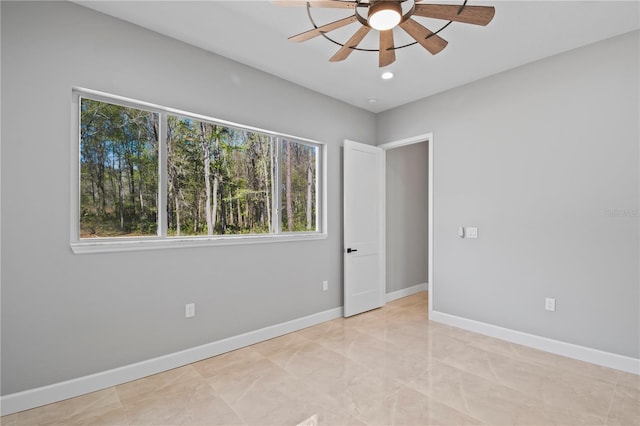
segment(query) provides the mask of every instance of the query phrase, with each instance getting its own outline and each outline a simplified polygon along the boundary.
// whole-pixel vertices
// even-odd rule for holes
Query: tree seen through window
[[[153,112],[103,101],[80,97],[80,234],[80,239],[127,237],[177,237],[231,235],[253,235],[317,231],[318,146],[264,133],[195,118],[187,115],[181,116],[160,111]],[[165,200],[166,210],[158,212]],[[166,178],[161,179],[161,170],[166,172]],[[159,151],[167,154],[159,157]],[[165,163],[160,167],[161,157]]]

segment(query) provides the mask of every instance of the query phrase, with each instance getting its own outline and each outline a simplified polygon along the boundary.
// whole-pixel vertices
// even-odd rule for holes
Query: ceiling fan
[[[289,40],[297,42],[305,41],[321,35],[341,47],[330,59],[331,63],[344,60],[355,50],[379,51],[379,67],[384,67],[396,61],[395,51],[418,43],[434,56],[445,48],[448,42],[436,34],[453,22],[458,22],[485,26],[494,18],[495,8],[488,6],[466,6],[467,0],[460,5],[426,3],[419,0],[311,0],[307,1],[295,0],[280,0],[273,3],[285,6],[306,6],[313,29],[290,37]],[[310,8],[353,9],[354,15],[320,26],[316,25],[310,13]],[[327,33],[356,22],[362,25],[346,43],[340,43],[328,37]],[[363,49],[357,47],[372,29],[379,31],[379,49]],[[414,19],[415,16],[450,21],[434,33]],[[395,47],[393,29],[398,26],[403,29],[415,42]],[[366,19],[362,14],[368,8]]]

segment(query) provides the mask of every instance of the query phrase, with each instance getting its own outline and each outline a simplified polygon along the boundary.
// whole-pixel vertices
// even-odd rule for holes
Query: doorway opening
[[[432,310],[434,297],[433,288],[433,135],[430,133],[410,138],[379,145],[385,152],[385,215],[386,291],[388,300],[407,295],[424,288],[428,289],[428,298],[429,314]]]

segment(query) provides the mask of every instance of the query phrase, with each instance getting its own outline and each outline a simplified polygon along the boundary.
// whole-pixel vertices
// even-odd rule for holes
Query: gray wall
[[[640,357],[639,196],[639,116],[639,35],[638,31],[552,57],[380,114],[377,121],[378,142],[397,140],[430,132],[434,133],[434,310],[516,330],[636,358]],[[479,227],[479,240],[461,240],[457,234],[458,225]],[[557,298],[557,312],[544,311],[544,297]]]
[[[342,306],[341,143],[344,138],[374,142],[375,115],[231,61],[71,3],[2,2],[2,277],[2,391],[5,395],[125,365],[333,308]],[[85,87],[328,143],[329,239],[318,241],[86,255],[73,255],[69,247],[71,167],[71,86]],[[197,317],[184,320],[184,303],[196,302]],[[322,292],[322,280],[329,280],[329,291]]]
[[[388,293],[427,282],[427,241],[428,221],[427,198],[427,172],[428,156],[427,143],[423,142],[386,151],[386,288]]]
[[[551,58],[375,116],[228,60],[70,3],[2,2],[2,177],[2,290],[2,394],[9,394],[144,360],[342,305],[342,291],[340,142],[345,138],[370,141],[387,142],[433,131],[435,140],[435,310],[634,357],[639,357],[638,197],[639,83],[637,32]],[[69,247],[71,167],[71,86],[82,86],[328,143],[329,239],[321,241],[73,256]],[[479,226],[479,240],[459,240],[458,225]],[[544,296],[557,297],[558,311],[553,314],[542,310]],[[184,303],[197,302],[197,318],[184,320]],[[616,217],[614,209],[629,211],[634,217]],[[330,280],[329,292],[321,292],[321,280]]]

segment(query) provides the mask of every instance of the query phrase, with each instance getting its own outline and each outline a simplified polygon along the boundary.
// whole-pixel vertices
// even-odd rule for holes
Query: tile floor
[[[295,425],[316,414],[320,425],[459,425],[476,424],[499,425],[640,425],[640,377],[550,354],[427,321],[427,293],[420,293],[388,304],[384,308],[347,319],[338,319],[255,345],[153,376],[54,404],[3,417],[2,426],[41,425]]]

